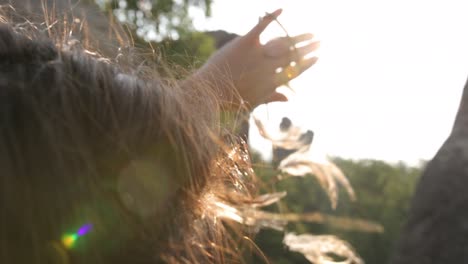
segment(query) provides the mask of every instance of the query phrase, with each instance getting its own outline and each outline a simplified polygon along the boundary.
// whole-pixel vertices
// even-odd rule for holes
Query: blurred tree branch
[[[159,41],[168,37],[176,39],[181,35],[188,33],[194,30],[192,24],[191,9],[198,9],[203,11],[206,17],[211,15],[211,10],[212,0],[95,0],[104,10],[112,11],[120,21],[125,23],[134,30],[141,37],[147,40],[155,40]]]

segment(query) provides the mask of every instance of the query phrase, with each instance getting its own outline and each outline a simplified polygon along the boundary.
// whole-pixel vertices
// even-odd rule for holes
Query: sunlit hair
[[[219,120],[220,105],[213,91],[207,84],[178,85],[175,81],[160,78],[147,67],[137,69],[131,65],[117,65],[114,60],[101,58],[68,34],[52,34],[53,24],[13,23],[3,18],[0,34],[0,263],[194,263],[222,263],[239,262],[243,236],[242,230],[221,218],[229,218],[242,223],[229,208],[250,202],[254,189],[252,174],[245,145],[235,137],[224,132]],[[66,25],[58,18],[53,22],[64,29],[55,32],[66,32]]]

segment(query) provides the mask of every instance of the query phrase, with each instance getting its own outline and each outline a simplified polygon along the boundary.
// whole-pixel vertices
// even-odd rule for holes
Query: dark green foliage
[[[265,184],[265,191],[284,190],[289,193],[282,201],[280,205],[272,208],[271,210],[284,212],[305,213],[318,212],[331,215],[364,219],[380,223],[385,228],[384,233],[363,233],[355,231],[348,231],[325,224],[301,223],[288,224],[287,232],[322,234],[330,234],[335,235],[351,244],[361,256],[367,264],[380,263],[387,263],[394,249],[401,228],[408,214],[411,196],[422,169],[423,165],[415,167],[408,166],[403,163],[393,164],[375,160],[348,160],[334,157],[335,164],[342,169],[352,185],[357,195],[357,202],[351,202],[344,191],[340,190],[338,205],[335,211],[331,209],[326,193],[322,190],[314,177],[308,176],[303,178],[293,177],[274,184]],[[269,231],[262,231],[257,235],[256,242],[273,263],[309,263],[304,257],[299,254],[288,252],[282,244],[283,232]],[[271,178],[278,174],[272,168],[268,168],[268,164],[264,163],[255,170],[264,182],[271,182]],[[252,257],[251,263],[259,263],[262,258]],[[254,159],[258,165],[259,157],[254,154]]]
[[[385,230],[383,234],[373,234],[343,233],[341,237],[349,241],[362,256],[367,263],[384,263],[388,262],[390,256],[393,251],[403,224],[406,221],[409,210],[410,202],[416,183],[422,171],[422,167],[411,167],[401,163],[394,165],[389,164],[382,161],[369,160],[359,161],[354,161],[339,159],[335,159],[336,164],[345,172],[356,191],[358,200],[355,204],[348,203],[339,205],[337,214],[342,214],[354,217],[366,218],[378,222],[384,226]]]
[[[181,66],[187,69],[193,68],[197,68],[204,64],[206,61],[215,50],[215,46],[214,39],[210,36],[201,32],[190,32],[183,35],[178,39],[176,40],[167,39],[159,43],[164,57],[169,64],[173,64]]]

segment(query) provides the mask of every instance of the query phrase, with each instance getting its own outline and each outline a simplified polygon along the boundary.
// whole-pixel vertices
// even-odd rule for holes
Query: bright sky
[[[258,17],[279,7],[284,10],[279,19],[291,35],[307,32],[315,33],[321,42],[321,48],[318,54],[320,60],[315,66],[291,84],[296,91],[288,103],[274,104],[256,110],[255,114],[275,127],[283,116],[288,116],[296,123],[315,132],[312,152],[349,158],[370,158],[415,163],[421,159],[431,159],[450,132],[464,84],[468,74],[468,0],[390,0],[282,0],[215,0],[212,19],[196,19],[195,26],[200,29],[222,29],[240,34],[245,33],[258,21]],[[282,35],[277,25],[265,33],[266,38]],[[253,145],[265,149],[266,144],[253,134]]]

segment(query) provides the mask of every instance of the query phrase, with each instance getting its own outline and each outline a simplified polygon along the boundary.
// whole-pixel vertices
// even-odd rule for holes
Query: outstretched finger
[[[295,44],[297,44],[301,42],[312,40],[314,37],[314,35],[310,33],[304,33],[306,34],[302,34],[292,37],[291,36],[291,41]]]
[[[302,58],[315,51],[320,47],[320,42],[313,42],[306,45],[292,50],[292,56],[295,62],[296,61],[300,61]]]
[[[296,78],[297,77],[316,63],[318,59],[318,57],[311,57],[313,58],[309,58],[301,60],[293,66],[291,65],[285,67],[279,72],[275,75],[274,82],[275,87],[277,87],[283,85]]]
[[[273,21],[282,13],[282,9],[278,9],[272,13],[270,13],[264,16],[255,27],[251,29],[251,30],[247,35],[251,36],[252,37],[256,37],[260,36],[260,35],[272,21]]]
[[[289,54],[292,49],[298,44],[310,40],[315,36],[309,33],[308,33],[292,37],[286,37],[276,38],[269,41],[263,46],[265,55],[271,58],[277,58],[281,56]]]
[[[279,51],[281,49],[276,49],[276,53],[274,57],[270,54],[266,55],[271,58],[270,65],[275,68],[282,67],[287,67],[293,62],[299,62],[305,59],[304,57],[318,49],[320,46],[320,42],[313,42],[298,48],[288,49],[287,52],[282,51],[280,54]]]
[[[315,64],[318,61],[318,57],[312,57],[310,58],[309,58],[302,60],[298,63],[299,71],[298,75],[302,74],[305,71]]]

